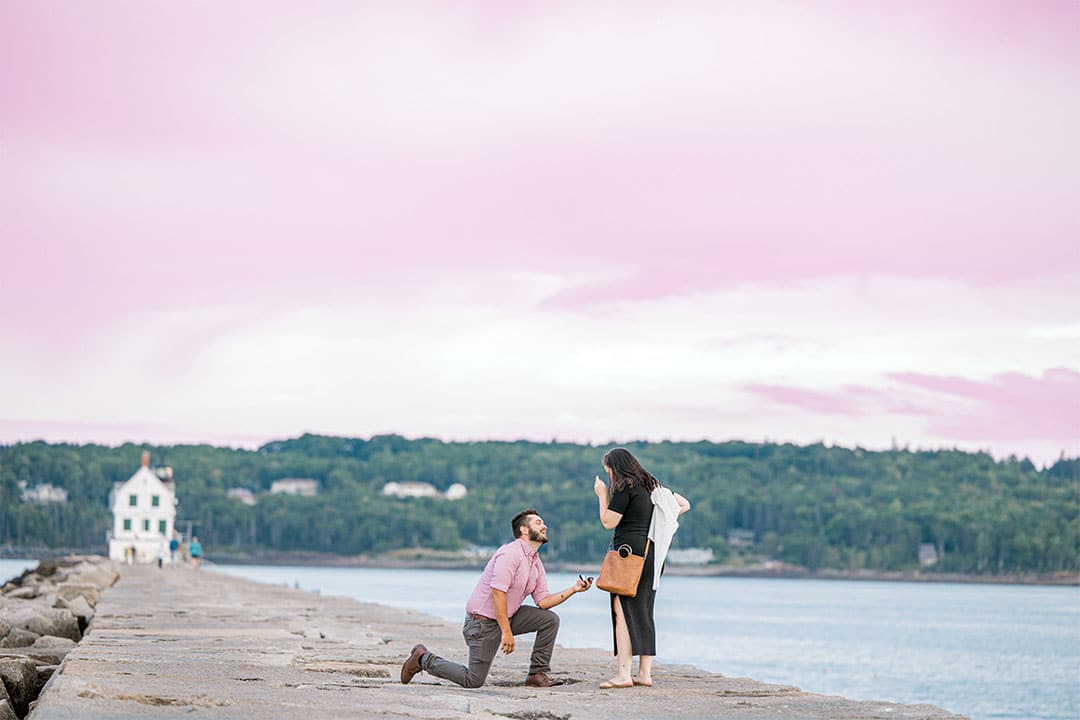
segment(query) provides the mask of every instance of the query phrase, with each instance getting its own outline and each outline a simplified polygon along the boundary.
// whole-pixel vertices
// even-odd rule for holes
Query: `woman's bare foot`
[[[628,688],[633,687],[634,681],[630,678],[626,678],[614,677],[600,684],[598,688],[603,689]]]
[[[651,676],[649,677],[634,676],[632,680],[633,684],[637,686],[652,687],[653,683]]]

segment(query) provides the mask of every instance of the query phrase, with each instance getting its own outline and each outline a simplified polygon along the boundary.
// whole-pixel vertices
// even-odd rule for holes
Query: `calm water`
[[[35,559],[0,559],[0,585],[9,580],[20,575],[26,569],[36,567],[39,562]]]
[[[1080,589],[1056,587],[665,577],[657,600],[658,662],[687,663],[727,675],[795,685],[811,691],[860,699],[932,704],[979,719],[1077,720],[1080,715]],[[215,570],[252,579],[423,611],[457,623],[479,573],[472,571],[395,570],[308,567],[218,566]],[[562,620],[559,642],[567,647],[611,647],[607,594],[594,591],[573,598],[557,608]],[[571,585],[571,575],[549,575],[552,591]]]
[[[665,577],[657,600],[658,662],[687,663],[727,675],[795,685],[807,690],[859,699],[930,703],[978,719],[1077,720],[1080,716],[1080,589],[1056,587]],[[214,570],[274,584],[298,585],[305,589],[423,611],[457,623],[479,572],[306,567],[216,566]],[[594,590],[558,606],[562,624],[559,642],[568,647],[611,647],[607,595]],[[36,565],[34,560],[0,560],[0,582]],[[552,573],[548,581],[553,591],[571,585],[572,576]]]

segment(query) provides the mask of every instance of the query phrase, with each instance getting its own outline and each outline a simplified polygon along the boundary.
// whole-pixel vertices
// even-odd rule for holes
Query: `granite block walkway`
[[[521,640],[513,655],[497,657],[486,686],[469,691],[422,673],[407,687],[399,683],[399,667],[413,645],[421,641],[450,659],[466,660],[459,626],[420,613],[253,582],[207,571],[149,566],[123,566],[120,580],[100,596],[92,626],[46,687],[30,715],[33,720],[72,720],[191,717],[272,720],[279,718],[481,718],[527,720],[662,718],[722,718],[754,720],[765,718],[932,720],[961,717],[932,706],[855,701],[742,678],[729,678],[690,667],[657,664],[652,689],[599,690],[596,685],[614,669],[610,654],[601,650],[556,648],[552,676],[567,680],[564,686],[544,690],[523,686],[531,644]]]

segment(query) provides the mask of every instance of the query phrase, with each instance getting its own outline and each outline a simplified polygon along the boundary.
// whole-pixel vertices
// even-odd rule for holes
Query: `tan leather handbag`
[[[609,542],[609,549],[605,556],[599,576],[596,583],[597,588],[622,596],[635,597],[646,559],[650,548],[651,540],[647,540],[645,554],[641,556],[635,555],[629,545],[623,544],[616,549]]]

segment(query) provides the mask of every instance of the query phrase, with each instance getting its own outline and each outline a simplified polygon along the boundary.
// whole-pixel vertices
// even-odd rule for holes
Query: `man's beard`
[[[540,532],[535,531],[530,528],[528,531],[529,533],[529,540],[532,542],[539,542],[544,545],[548,540],[546,536],[541,534]]]

